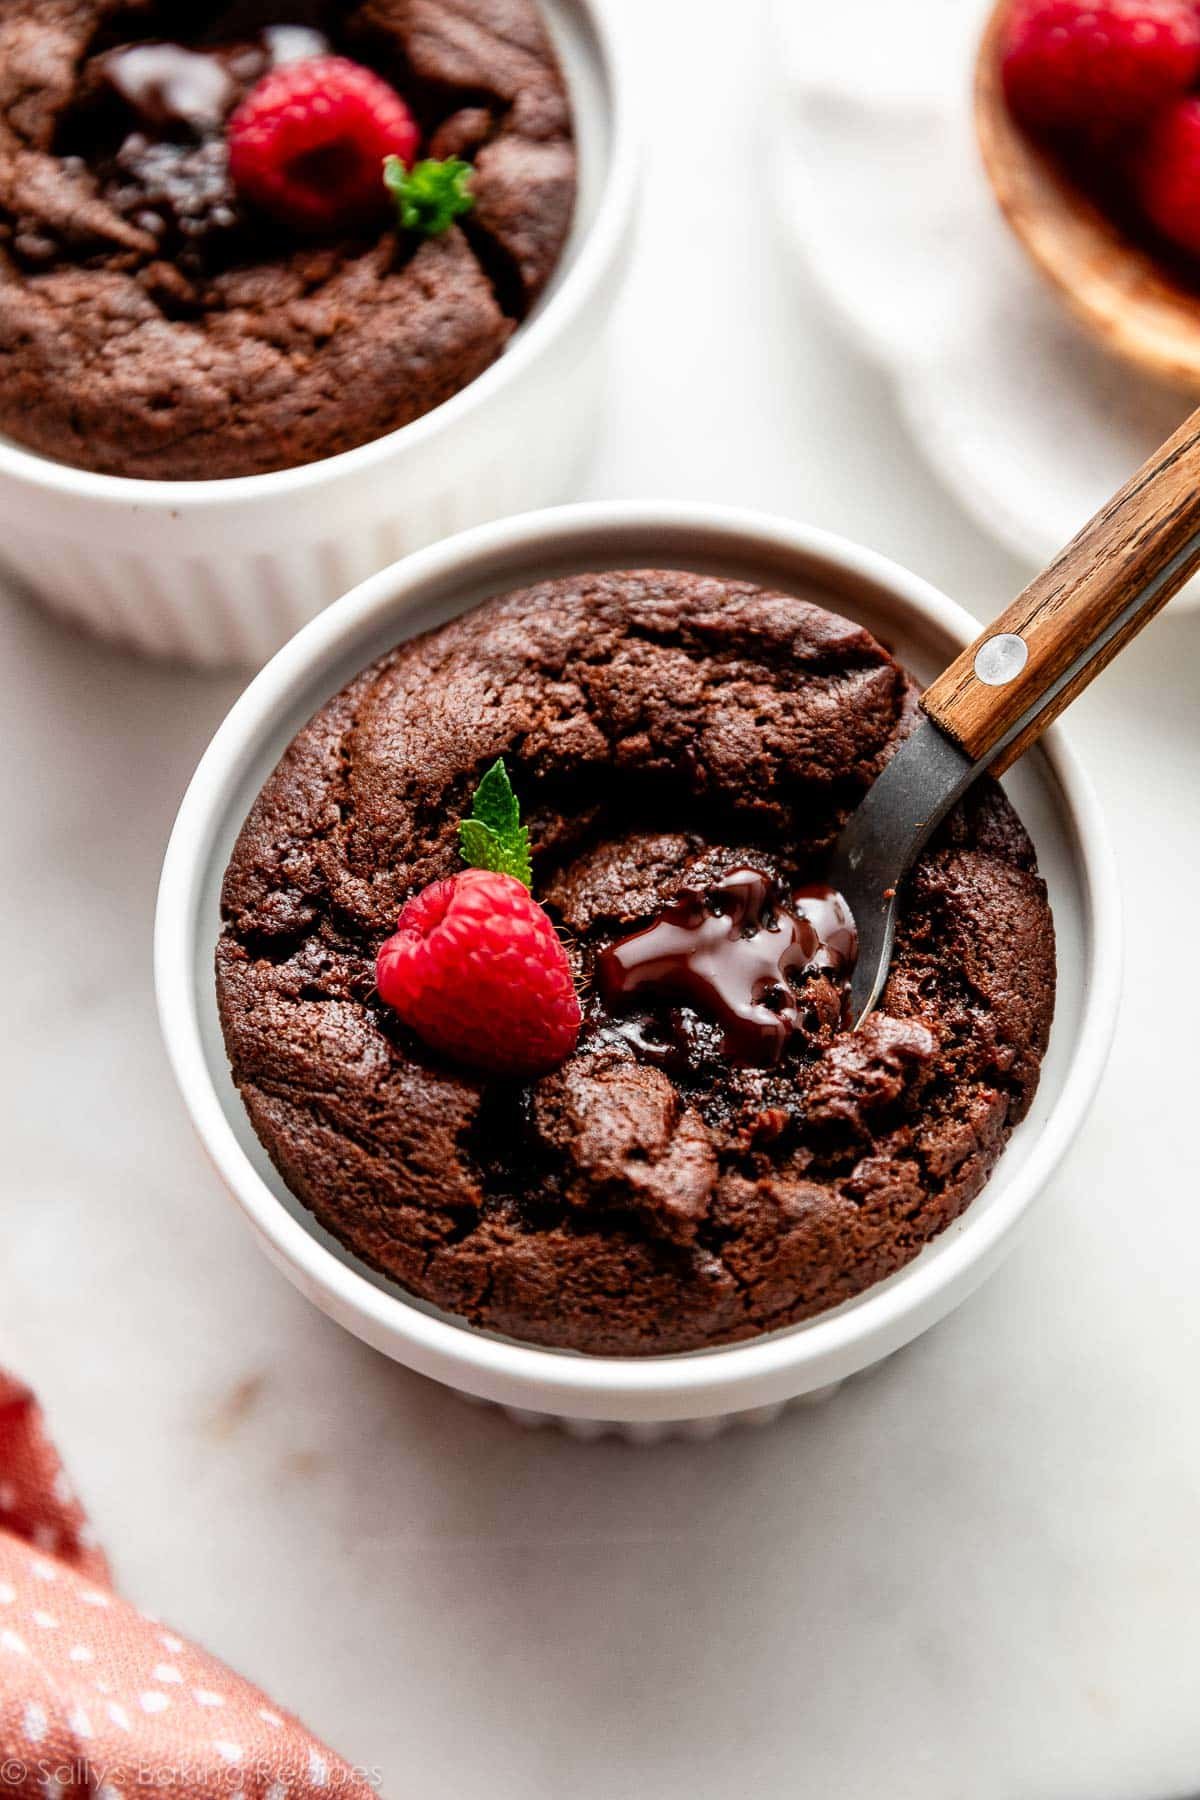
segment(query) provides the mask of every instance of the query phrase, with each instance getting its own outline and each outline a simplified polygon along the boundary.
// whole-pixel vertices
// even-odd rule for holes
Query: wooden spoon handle
[[[932,721],[978,763],[988,763],[996,774],[1009,767],[1200,567],[1200,414],[1198,410],[1027,588],[928,689],[921,703]]]

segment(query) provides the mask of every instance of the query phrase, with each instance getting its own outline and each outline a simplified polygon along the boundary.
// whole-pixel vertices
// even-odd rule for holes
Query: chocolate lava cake
[[[255,1130],[289,1188],[346,1247],[404,1289],[477,1326],[539,1344],[601,1354],[646,1355],[721,1345],[810,1318],[900,1269],[977,1196],[1036,1090],[1056,994],[1053,923],[1029,838],[997,784],[983,780],[943,826],[904,887],[895,962],[880,1007],[856,1033],[846,1029],[845,996],[855,937],[844,905],[821,886],[822,862],[840,826],[915,719],[913,680],[866,631],[801,598],[679,572],[573,576],[500,597],[381,658],[328,703],[294,740],[245,821],[225,879],[216,979],[228,1057]],[[502,757],[532,833],[533,891],[564,939],[583,1007],[577,1046],[560,1066],[532,1081],[501,1080],[454,1064],[404,1026],[376,990],[376,956],[407,900],[459,869],[458,827],[478,781]],[[776,974],[761,985],[764,946]]]
[[[184,480],[246,475],[301,465],[355,447],[410,422],[462,389],[495,360],[550,278],[568,234],[575,193],[574,135],[563,77],[534,0],[283,0],[206,7],[185,0],[5,0],[0,9],[0,430],[36,451],[99,473]],[[247,200],[232,180],[227,135],[240,107],[273,69],[332,54],[351,61],[411,113],[417,156],[468,162],[471,208],[432,237],[404,227],[379,173],[378,210],[315,233],[294,229]],[[336,196],[339,169],[328,154],[321,176]]]

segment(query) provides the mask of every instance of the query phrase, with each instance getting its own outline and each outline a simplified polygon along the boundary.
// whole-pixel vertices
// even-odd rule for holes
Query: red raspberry
[[[1017,0],[1008,21],[1003,49],[1003,76],[1008,104],[1016,117],[1038,129],[1076,131],[1099,138],[1148,119],[1160,105],[1185,92],[1200,71],[1200,18],[1191,0]]]
[[[1135,187],[1144,215],[1169,241],[1190,254],[1200,256],[1200,99],[1184,99],[1164,110],[1154,122],[1140,148],[1135,168]]]
[[[330,55],[287,64],[264,75],[233,114],[227,127],[230,174],[238,190],[283,224],[315,233],[364,222],[383,212],[388,200],[383,181],[383,160],[392,153],[411,164],[419,139],[418,127],[401,97],[373,72],[346,58]]]
[[[546,913],[519,880],[506,874],[470,868],[449,879],[436,882],[406,902],[395,935],[382,946],[377,959],[378,993],[426,1043],[456,1061],[509,1077],[527,1078],[546,1072],[565,1061],[576,1045],[582,1016],[565,951]]]

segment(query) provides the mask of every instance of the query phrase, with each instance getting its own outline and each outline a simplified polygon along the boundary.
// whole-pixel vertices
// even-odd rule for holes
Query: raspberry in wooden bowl
[[[1200,392],[1200,13],[1188,0],[1003,0],[992,13],[977,61],[975,118],[984,167],[1003,213],[1031,259],[1083,327],[1107,349],[1148,375],[1190,393]]]

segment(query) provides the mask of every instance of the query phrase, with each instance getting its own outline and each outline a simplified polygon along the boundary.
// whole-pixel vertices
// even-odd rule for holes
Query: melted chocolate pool
[[[666,906],[652,924],[608,947],[597,960],[596,979],[599,995],[608,1012],[617,1016],[657,1003],[685,1007],[722,1028],[722,1055],[735,1064],[767,1068],[779,1063],[793,1034],[802,1029],[801,1002],[795,983],[806,974],[824,972],[848,984],[857,952],[857,932],[844,898],[824,884],[800,888],[784,898],[770,875],[742,866],[705,890],[685,889]],[[675,1056],[675,1045],[634,1018],[621,1029],[640,1052],[652,1060],[667,1062]]]
[[[104,200],[156,243],[159,253],[190,277],[231,258],[247,230],[261,237],[261,223],[249,228],[229,175],[225,128],[229,115],[263,75],[280,65],[324,54],[331,46],[320,32],[303,24],[275,24],[239,41],[195,49],[179,42],[150,40],[119,46],[96,56],[90,71],[89,110],[95,141],[83,143],[84,159],[95,171]]]
[[[217,130],[241,95],[272,67],[324,54],[330,46],[321,33],[305,26],[279,25],[266,27],[254,40],[212,50],[191,49],[179,43],[151,41],[115,48],[100,59],[100,75],[148,132],[182,128],[200,137]]]

